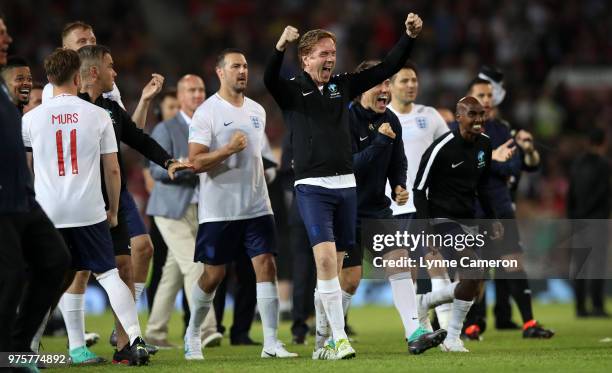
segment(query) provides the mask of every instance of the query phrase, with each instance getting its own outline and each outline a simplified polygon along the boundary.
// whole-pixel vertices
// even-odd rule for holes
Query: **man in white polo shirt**
[[[265,112],[262,106],[243,95],[247,85],[248,69],[245,57],[239,50],[229,49],[223,51],[217,59],[216,72],[221,84],[219,91],[197,109],[190,127],[189,146],[189,157],[200,178],[199,226],[196,243],[195,261],[204,262],[204,271],[198,282],[193,288],[190,323],[185,336],[185,359],[203,359],[200,338],[200,326],[211,306],[217,287],[224,277],[226,264],[232,262],[244,248],[252,261],[256,276],[258,308],[261,316],[264,335],[264,345],[261,354],[262,358],[274,357],[285,358],[298,356],[285,350],[282,343],[277,339],[279,304],[276,281],[275,246],[275,225],[264,174],[263,160],[261,156],[265,137]]]
[[[129,337],[129,360],[132,365],[146,364],[149,358],[141,333],[134,300],[128,287],[120,278],[115,263],[110,227],[117,225],[120,190],[120,175],[115,136],[112,122],[106,111],[77,97],[78,88],[80,84],[80,58],[74,50],[58,49],[45,59],[45,70],[57,96],[23,116],[22,133],[30,164],[34,163],[35,187],[38,201],[63,236],[73,258],[72,269],[92,271],[108,295],[112,308]],[[79,332],[69,336],[69,350],[73,363],[93,363],[102,361],[87,349],[83,334]],[[105,209],[102,187],[100,167],[102,162],[109,209]]]

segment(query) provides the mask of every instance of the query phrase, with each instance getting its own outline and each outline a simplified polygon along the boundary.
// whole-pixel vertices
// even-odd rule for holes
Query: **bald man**
[[[202,266],[193,262],[198,221],[197,212],[198,193],[197,186],[198,176],[191,171],[185,171],[178,174],[174,180],[170,180],[165,170],[157,165],[152,164],[150,170],[155,182],[147,207],[147,215],[153,216],[161,234],[168,247],[168,253],[152,308],[146,331],[146,338],[154,345],[168,348],[175,347],[168,342],[168,326],[176,295],[181,288],[191,289],[202,273]],[[199,76],[188,74],[180,79],[177,86],[177,97],[180,107],[179,113],[174,117],[157,125],[151,136],[174,157],[178,159],[186,159],[188,155],[188,140],[189,126],[195,111],[205,100],[205,89],[204,82]],[[204,346],[218,345],[223,337],[217,330],[214,311],[208,313],[201,329],[202,342]],[[188,303],[192,305],[191,292],[187,290],[186,294]]]
[[[440,346],[443,351],[452,352],[468,352],[459,338],[465,317],[478,293],[483,280],[483,268],[464,266],[465,258],[478,259],[475,249],[479,242],[472,239],[473,245],[458,245],[467,242],[466,237],[478,235],[478,227],[472,226],[475,216],[474,199],[478,198],[488,219],[496,219],[485,185],[491,164],[492,150],[490,139],[482,132],[487,112],[475,97],[464,97],[457,103],[455,115],[458,123],[458,128],[440,137],[430,145],[422,157],[413,190],[417,217],[425,230],[445,239],[439,249],[444,258],[457,261],[456,269],[461,281],[450,284],[444,288],[419,296],[417,303],[419,318],[422,323],[429,325],[427,311],[433,307],[452,302],[453,306],[446,339]],[[498,221],[494,220],[484,230],[491,233],[491,239],[499,239],[503,233],[501,226]],[[446,246],[448,235],[453,237],[454,246]]]

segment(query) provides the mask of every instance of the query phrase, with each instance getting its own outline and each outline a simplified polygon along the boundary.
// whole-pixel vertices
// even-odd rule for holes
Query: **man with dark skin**
[[[20,112],[23,112],[24,106],[28,104],[32,87],[32,76],[30,68],[25,60],[19,57],[14,56],[8,58],[7,63],[1,70],[1,75],[7,85],[10,97]]]
[[[458,124],[458,128],[440,137],[427,149],[422,158],[413,189],[418,219],[428,219],[432,226],[429,230],[439,236],[461,236],[474,235],[471,221],[475,216],[474,200],[477,196],[488,218],[495,218],[488,194],[484,187],[491,164],[492,150],[489,138],[483,132],[486,111],[475,97],[464,97],[458,102],[455,113]],[[465,317],[478,293],[483,280],[483,268],[463,268],[460,264],[457,269],[461,280],[439,290],[418,296],[417,306],[420,322],[429,325],[427,313],[429,309],[444,303],[454,303],[448,326],[448,334],[441,346],[442,350],[448,352],[468,352],[459,338]],[[473,247],[443,247],[439,250],[446,259],[454,259],[461,263],[462,258],[479,259]],[[499,239],[504,232],[499,221],[494,221],[488,231],[492,232],[491,239]]]

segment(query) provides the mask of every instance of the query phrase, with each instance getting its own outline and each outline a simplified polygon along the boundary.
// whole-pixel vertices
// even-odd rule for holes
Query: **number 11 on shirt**
[[[63,145],[62,130],[57,130],[56,133],[57,158],[58,162],[58,168],[59,176],[65,176],[65,171]],[[69,144],[70,148],[70,154],[72,170],[72,174],[78,174],[77,148],[76,133],[76,129],[72,129],[70,132],[70,140]]]

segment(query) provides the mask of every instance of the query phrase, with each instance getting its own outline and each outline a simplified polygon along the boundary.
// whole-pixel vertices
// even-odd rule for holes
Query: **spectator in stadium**
[[[190,289],[195,285],[202,272],[202,266],[193,262],[198,222],[197,218],[198,196],[198,176],[190,170],[182,171],[173,181],[169,178],[165,170],[154,163],[150,168],[152,175],[156,182],[147,206],[147,214],[153,217],[168,248],[168,252],[146,330],[146,336],[152,343],[161,347],[174,347],[168,341],[168,325],[177,293],[181,288]],[[152,136],[170,155],[177,159],[186,159],[188,155],[188,142],[189,126],[195,111],[205,101],[205,92],[204,81],[198,76],[189,74],[182,77],[177,83],[177,97],[180,108],[178,114],[169,120],[161,123],[155,127]],[[223,335],[218,334],[214,311],[207,314],[201,327],[202,345],[219,345]],[[185,295],[190,306],[194,303],[189,290]]]
[[[149,216],[149,233],[154,249],[151,266],[150,280],[146,290],[147,294],[147,300],[149,311],[152,310],[153,303],[156,292],[162,273],[162,269],[166,261],[168,249],[154,220],[153,216]],[[153,111],[157,125],[176,116],[179,110],[179,106],[176,94],[176,89],[167,89],[158,96],[156,105]],[[155,185],[155,181],[151,175],[150,170],[150,160],[144,159],[142,171],[146,193],[150,196]],[[183,297],[182,305],[184,314],[183,318],[186,329],[189,318],[189,307],[187,303],[187,298]]]

